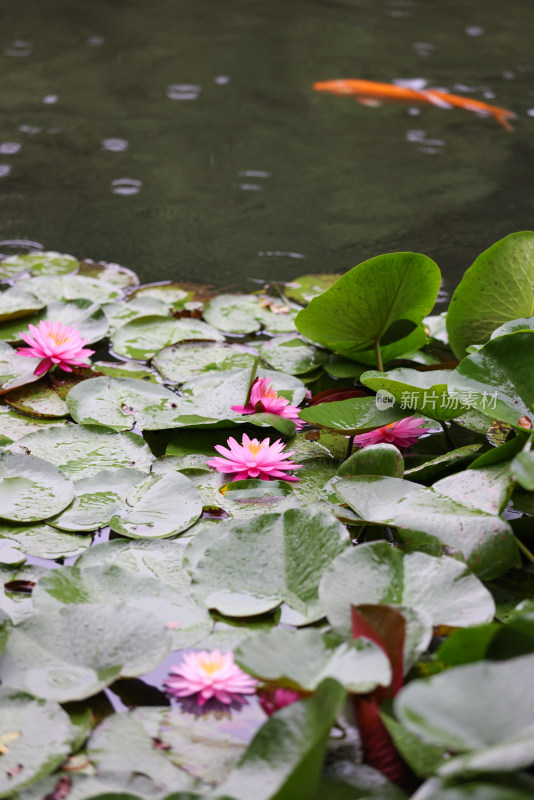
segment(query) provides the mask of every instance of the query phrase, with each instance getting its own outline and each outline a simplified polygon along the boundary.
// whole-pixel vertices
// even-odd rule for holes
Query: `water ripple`
[[[5,142],[0,144],[0,154],[8,155],[15,154],[19,152],[21,148],[21,144],[14,142]]]
[[[111,190],[114,194],[123,195],[133,195],[139,193],[142,186],[142,181],[136,179],[126,178],[114,179],[111,184],[112,188]]]
[[[202,88],[201,86],[189,84],[174,84],[167,86],[166,94],[169,99],[176,100],[196,100],[198,97]]]
[[[104,150],[115,152],[121,152],[127,150],[129,145],[127,140],[119,138],[108,138],[101,140],[101,145]]]

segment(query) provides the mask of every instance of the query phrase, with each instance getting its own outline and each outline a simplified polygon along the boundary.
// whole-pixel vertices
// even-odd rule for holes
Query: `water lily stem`
[[[378,371],[382,372],[384,371],[381,351],[380,346],[380,340],[378,339],[376,340],[375,341],[375,351],[377,363],[377,367]]]
[[[448,444],[451,449],[456,449],[456,446],[451,436],[450,430],[446,423],[442,421],[440,424],[443,430],[446,440]]]
[[[515,538],[516,542],[520,550],[530,562],[534,564],[534,556],[531,552],[516,535]]]
[[[346,455],[344,460],[346,460],[351,456],[353,447],[354,435],[348,437],[348,442]]]
[[[250,378],[248,386],[244,405],[246,406],[249,404],[251,393],[252,387],[255,381],[256,375],[260,360],[260,356],[257,356],[254,361],[251,370]]]

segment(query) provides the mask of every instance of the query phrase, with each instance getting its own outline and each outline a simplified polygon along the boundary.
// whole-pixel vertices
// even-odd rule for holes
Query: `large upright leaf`
[[[335,680],[326,679],[318,688],[314,696],[286,707],[270,718],[258,732],[245,753],[239,765],[219,788],[220,795],[238,800],[250,800],[251,796],[258,800],[310,800],[318,784],[326,745],[330,730],[343,706],[345,694],[341,687]]]
[[[373,371],[365,372],[360,378],[361,383],[375,391],[384,390],[390,393],[404,410],[410,410],[414,414],[421,413],[432,419],[439,420],[447,420],[455,418],[466,410],[459,402],[459,398],[449,394],[447,387],[451,373],[449,370],[435,370],[424,372],[406,368],[397,368],[384,373]]]
[[[425,342],[426,336],[421,325],[423,318],[429,314],[436,300],[441,278],[439,269],[433,261],[422,254],[402,252],[382,255],[363,262],[338,279],[335,284],[310,302],[309,306],[300,312],[295,321],[298,330],[307,337],[340,354],[368,364],[376,364],[375,343],[384,339],[382,354],[384,362],[404,353],[416,350]]]
[[[438,770],[439,775],[466,774],[489,772],[510,772],[531,765],[534,760],[534,730],[532,722],[534,711],[534,694],[531,690],[534,679],[534,654],[497,662],[482,661],[447,670],[427,680],[414,680],[399,693],[394,703],[395,713],[406,727],[428,742],[445,746],[456,755],[446,760]]]
[[[452,298],[447,315],[447,326],[451,347],[459,359],[464,356],[469,345],[486,343],[494,330],[508,321],[534,315],[534,298],[531,287],[534,280],[534,231],[523,231],[506,236],[481,253],[464,275]]]
[[[450,374],[449,389],[458,393],[463,402],[496,419],[503,421],[521,431],[525,427],[519,423],[524,416],[534,424],[534,330],[511,333],[491,340],[480,349],[463,359],[456,369]]]

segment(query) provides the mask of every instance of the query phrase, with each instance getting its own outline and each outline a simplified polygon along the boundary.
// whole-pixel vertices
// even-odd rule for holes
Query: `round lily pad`
[[[78,274],[86,277],[95,278],[104,282],[124,289],[139,285],[139,279],[135,272],[123,266],[113,263],[96,263],[85,261],[81,261],[79,267]]]
[[[28,325],[32,324],[38,327],[40,321],[61,322],[65,325],[73,327],[90,344],[98,341],[106,336],[108,325],[107,320],[99,304],[82,298],[69,301],[57,300],[51,300],[46,308],[29,317],[7,321],[0,324],[0,339],[11,342],[22,342],[20,332],[28,332]]]
[[[307,373],[329,360],[330,353],[306,342],[303,338],[295,334],[287,334],[278,336],[261,344],[260,353],[263,360],[274,369],[295,375]]]
[[[227,333],[242,334],[252,333],[259,330],[263,327],[271,333],[278,333],[295,332],[294,319],[299,307],[284,303],[278,299],[255,295],[221,294],[210,301],[206,306],[203,313],[204,319],[212,326]]]
[[[0,341],[0,395],[20,386],[37,381],[39,378],[35,374],[35,370],[41,359],[21,356],[7,343]]]
[[[69,410],[65,401],[57,390],[53,383],[47,376],[36,382],[13,390],[6,394],[5,402],[15,410],[33,417],[58,419],[69,415]]]
[[[151,358],[161,349],[173,343],[190,339],[204,339],[218,341],[224,341],[222,334],[214,328],[199,320],[193,319],[176,319],[158,315],[149,315],[135,319],[116,330],[112,337],[113,352],[120,356],[140,360],[147,360]]]
[[[341,274],[336,274],[321,273],[300,276],[294,279],[290,282],[284,285],[284,293],[288,298],[297,302],[303,305],[307,305],[312,299],[328,289],[341,277]]]
[[[53,426],[35,432],[21,438],[10,447],[11,452],[32,454],[46,460],[60,468],[65,474],[73,478],[88,477],[103,469],[127,466],[147,470],[154,457],[141,436],[129,432],[117,433],[95,426],[88,428],[81,425],[72,426]]]
[[[17,278],[25,273],[29,273],[35,276],[40,275],[62,275],[74,272],[78,269],[79,261],[72,256],[57,253],[52,251],[47,252],[33,252],[11,256],[0,262],[0,275],[10,278]]]
[[[0,524],[0,538],[5,543],[9,543],[12,559],[7,563],[12,563],[16,553],[20,554],[22,558],[26,555],[42,559],[51,559],[68,558],[82,554],[91,545],[91,537],[87,536],[74,535],[59,531],[47,524],[42,523],[35,525],[10,525]],[[0,561],[6,562],[3,552],[0,556]]]
[[[15,286],[0,293],[0,323],[19,318],[32,314],[42,309],[45,304],[41,301],[37,300],[33,295]]]
[[[152,364],[165,381],[173,383],[183,383],[204,373],[240,368],[250,370],[256,358],[256,351],[252,348],[241,345],[218,342],[192,341],[188,341],[175,344],[161,350],[152,358]]]
[[[43,459],[28,455],[0,452],[0,518],[16,522],[32,522],[46,519],[60,512],[72,501],[74,494],[74,485],[57,468]]]
[[[93,278],[73,274],[69,275],[48,277],[33,277],[25,281],[24,288],[38,298],[48,303],[55,301],[66,301],[80,299],[88,299],[95,303],[103,303],[112,301],[121,297],[122,293],[120,288],[110,283]]]

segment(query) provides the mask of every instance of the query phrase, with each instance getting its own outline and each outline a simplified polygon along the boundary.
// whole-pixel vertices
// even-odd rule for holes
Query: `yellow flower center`
[[[68,334],[64,332],[60,336],[59,332],[54,333],[50,332],[48,334],[49,338],[53,340],[56,345],[61,345],[67,342],[69,338]]]
[[[253,456],[256,456],[259,452],[264,446],[264,444],[259,442],[258,440],[252,440],[247,446],[249,450]]]
[[[223,667],[223,659],[222,655],[216,656],[211,654],[207,657],[200,657],[198,662],[204,672],[210,675],[219,670]]]

